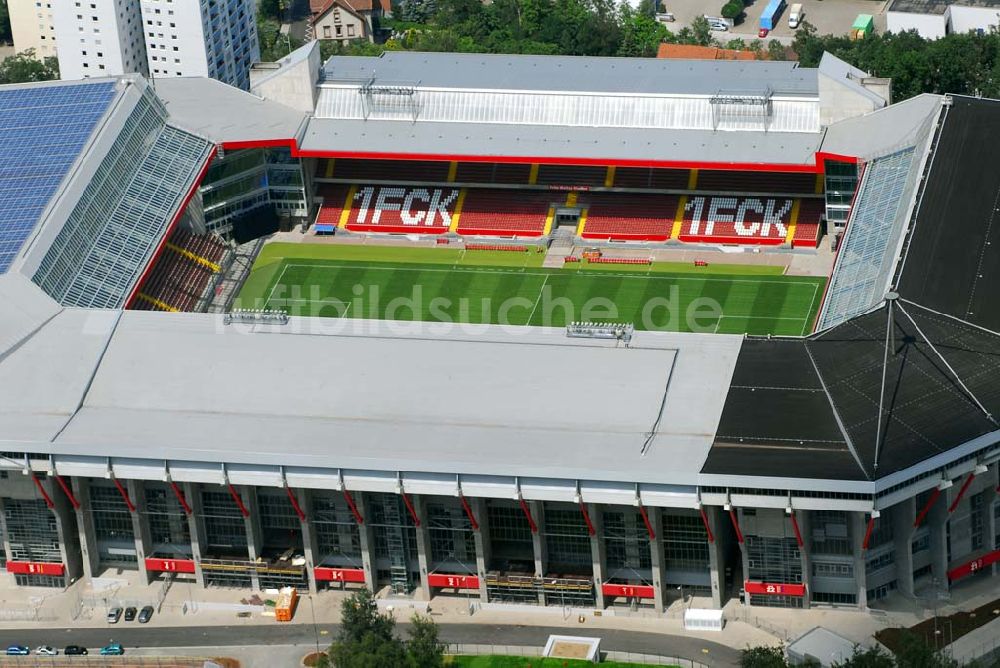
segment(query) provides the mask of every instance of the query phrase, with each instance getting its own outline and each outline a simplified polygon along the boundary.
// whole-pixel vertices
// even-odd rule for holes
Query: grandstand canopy
[[[1000,149],[999,101],[955,97],[943,116],[922,195],[891,293],[881,305],[801,341],[750,339],[743,346],[714,445],[703,470],[715,474],[764,474],[791,466],[801,476],[818,478],[881,479],[917,465],[932,468],[1000,441],[1000,332],[1000,318],[990,295],[1000,269],[1000,226],[993,224],[1000,187],[1000,171],[984,168]]]
[[[62,83],[4,86],[0,89],[0,213],[0,274],[7,270],[38,223],[50,199],[64,181],[70,169],[88,143],[116,95],[115,81],[109,80],[95,80],[67,85]]]
[[[421,53],[388,51],[378,57],[333,57],[324,65],[323,78],[327,83],[368,81],[386,85],[418,85],[422,88],[635,94],[673,94],[712,95],[720,91],[743,91],[768,89],[777,93],[814,97],[819,93],[815,71],[800,67],[794,61],[760,61],[756,62],[560,56],[453,53]]]

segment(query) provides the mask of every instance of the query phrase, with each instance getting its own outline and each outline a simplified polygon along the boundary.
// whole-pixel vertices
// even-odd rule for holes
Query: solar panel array
[[[0,274],[7,270],[36,224],[42,212],[84,146],[115,95],[113,81],[83,84],[0,89]]]

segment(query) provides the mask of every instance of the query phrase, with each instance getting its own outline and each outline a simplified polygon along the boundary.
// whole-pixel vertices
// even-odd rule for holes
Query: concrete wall
[[[953,4],[950,8],[950,17],[951,31],[955,33],[963,33],[980,30],[987,32],[1000,27],[1000,10],[996,7],[967,7]]]
[[[311,114],[315,108],[316,98],[316,85],[321,64],[321,56],[318,42],[313,42],[308,45],[300,48],[308,50],[308,56],[291,63],[280,62],[254,68],[250,72],[250,89],[252,93],[263,98],[279,102],[289,107]]]
[[[940,15],[887,11],[887,32],[899,33],[914,30],[923,37],[930,39],[937,39],[943,37],[948,31],[948,11]]]
[[[56,56],[56,35],[53,24],[53,5],[57,0],[8,0],[8,9],[15,50],[20,52],[30,49],[34,49],[36,57],[41,58]]]

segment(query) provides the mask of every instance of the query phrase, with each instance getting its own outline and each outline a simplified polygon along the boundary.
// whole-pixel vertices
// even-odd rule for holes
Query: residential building
[[[391,16],[391,6],[387,0],[313,0],[312,7],[313,15],[312,22],[314,38],[322,40],[338,40],[345,44],[351,41],[361,39],[371,42],[375,41],[379,28],[379,19]]]
[[[135,72],[147,75],[145,45],[142,35],[140,10],[138,0],[66,0],[53,3],[52,16],[57,43],[63,47],[58,52],[61,78],[65,80],[73,80]]]
[[[8,8],[12,34],[16,51],[21,52],[31,49],[38,58],[52,57],[56,55],[56,37],[53,26],[52,11],[52,0],[8,0]]]

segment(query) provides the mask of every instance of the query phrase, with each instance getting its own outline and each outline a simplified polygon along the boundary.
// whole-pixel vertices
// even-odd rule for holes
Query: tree
[[[711,33],[711,28],[707,20],[702,16],[698,16],[691,23],[690,29],[686,28],[679,33],[679,37],[687,31],[688,31],[687,39],[681,39],[682,43],[696,44],[702,46],[711,46],[714,42]]]
[[[425,617],[415,613],[411,619],[411,628],[409,632],[410,639],[407,643],[407,650],[413,665],[417,668],[441,668],[444,664],[444,653],[447,646],[439,640],[439,631],[434,621],[429,617]]]
[[[631,9],[628,5],[623,3],[621,10],[622,18],[622,39],[617,52],[618,56],[643,57],[655,57],[659,48],[659,44],[669,40],[671,36],[665,26],[648,15]]]
[[[741,668],[787,668],[788,664],[785,658],[782,647],[775,647],[757,646],[742,651],[740,662]]]
[[[835,668],[895,668],[896,664],[892,656],[886,653],[881,647],[876,646],[865,650],[857,646],[852,657],[843,662],[833,664]]]
[[[721,9],[721,14],[723,18],[731,19],[737,22],[744,13],[744,5],[742,0],[737,0],[725,3]]]
[[[0,84],[6,84],[54,80],[59,78],[58,62],[55,57],[49,57],[42,60],[38,60],[33,49],[28,49],[0,61]]]
[[[768,44],[767,49],[768,58],[771,60],[781,61],[787,59],[786,54],[786,48],[781,42],[776,39],[771,39]]]
[[[919,635],[907,630],[902,633],[899,644],[895,649],[894,653],[896,665],[908,668],[957,668],[958,664],[930,645]]]

